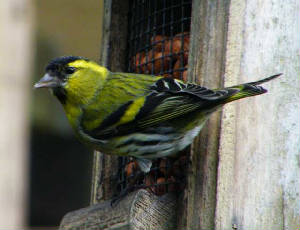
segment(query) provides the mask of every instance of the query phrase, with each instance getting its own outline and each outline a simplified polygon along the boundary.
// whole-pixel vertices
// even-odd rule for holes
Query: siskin
[[[222,89],[213,90],[197,85],[189,83],[186,84],[179,80],[157,76],[128,73],[111,72],[105,68],[85,58],[73,56],[58,57],[50,62],[46,68],[46,74],[33,87],[38,88],[49,88],[63,106],[70,123],[80,141],[101,152],[123,156],[130,156],[135,157],[142,171],[149,172],[151,165],[151,159],[159,158],[174,155],[191,144],[211,114],[226,103],[243,98],[266,93],[267,91],[259,85],[280,76],[279,74],[254,82],[234,86]]]

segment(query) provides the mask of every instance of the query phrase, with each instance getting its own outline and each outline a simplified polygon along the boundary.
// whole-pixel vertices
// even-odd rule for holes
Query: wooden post
[[[222,115],[221,144],[219,154],[219,160],[218,181],[216,215],[215,219],[216,229],[224,230],[235,229],[279,229],[299,229],[300,224],[300,171],[299,167],[300,139],[300,55],[300,6],[299,1],[295,0],[284,2],[278,0],[272,1],[243,1],[231,1],[226,52],[225,85],[254,81],[266,76],[282,72],[282,77],[264,85],[270,91],[264,95],[243,100],[226,106]]]
[[[32,89],[30,76],[32,59],[34,53],[33,44],[33,8],[31,0],[20,0],[18,1],[1,1],[0,6],[0,13],[1,17],[0,22],[1,33],[0,40],[0,54],[1,58],[0,67],[0,118],[1,122],[0,135],[0,229],[24,229],[26,226],[26,219],[28,179],[28,164],[29,118],[29,102],[30,90]]]
[[[217,112],[211,116],[201,133],[192,146],[191,156],[188,175],[188,186],[186,189],[185,199],[181,204],[181,208],[185,209],[179,220],[178,229],[214,229],[214,213],[215,213],[218,155],[219,139],[220,119],[221,113]],[[189,81],[198,83],[204,86],[212,88],[217,88],[222,87],[223,83],[224,65],[224,59],[227,30],[227,16],[229,1],[202,1],[194,0],[192,4],[192,14],[191,37],[189,60]]]

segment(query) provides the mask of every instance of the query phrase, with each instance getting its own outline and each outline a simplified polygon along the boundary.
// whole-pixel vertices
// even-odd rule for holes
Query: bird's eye
[[[74,67],[67,67],[65,71],[67,75],[68,74],[73,74],[76,70],[76,68]]]

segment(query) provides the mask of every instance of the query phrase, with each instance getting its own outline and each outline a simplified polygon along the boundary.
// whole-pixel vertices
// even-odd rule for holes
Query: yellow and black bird
[[[254,82],[234,86],[222,89],[213,90],[197,85],[170,78],[140,74],[113,72],[85,58],[74,56],[58,57],[50,62],[46,68],[46,74],[33,87],[38,88],[49,88],[62,104],[68,119],[77,136],[80,140],[93,148],[105,153],[123,156],[131,156],[136,158],[142,171],[146,172],[150,170],[152,159],[174,155],[189,145],[200,131],[211,113],[229,102],[243,98],[266,93],[267,91],[259,85],[280,76],[279,74]]]

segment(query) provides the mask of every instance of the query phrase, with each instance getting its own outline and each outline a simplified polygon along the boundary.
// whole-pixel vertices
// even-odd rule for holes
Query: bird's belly
[[[112,147],[111,152],[118,155],[127,155],[140,158],[157,158],[167,156],[173,153],[176,149],[175,143],[180,137],[176,134],[163,135],[156,133],[134,133],[130,135],[125,137],[120,137],[112,139],[108,144]]]
[[[111,147],[109,151],[113,154],[127,156],[127,155],[139,158],[153,159],[158,158],[170,156],[174,155],[185,148],[192,143],[193,139],[197,136],[203,126],[203,123],[191,129],[186,132],[164,134],[150,133],[135,133],[125,137],[116,138],[106,143]]]
[[[198,134],[204,125],[207,118],[203,116],[198,116],[191,119],[176,120],[176,126],[172,123],[168,123],[160,126],[152,127],[137,132],[122,136],[118,136],[104,140],[98,140],[89,138],[88,142],[90,143],[93,148],[107,154],[110,154],[122,156],[132,156],[138,158],[152,159],[170,156],[174,155],[185,148],[192,143],[193,140]],[[180,127],[178,124],[179,121]]]
[[[184,136],[181,138],[178,144],[178,145],[180,149],[181,150],[182,150],[193,142],[194,138],[198,135],[202,128],[204,124],[203,122],[202,124],[201,124],[190,130],[186,132]]]

